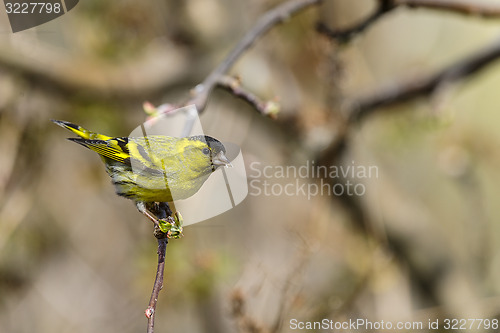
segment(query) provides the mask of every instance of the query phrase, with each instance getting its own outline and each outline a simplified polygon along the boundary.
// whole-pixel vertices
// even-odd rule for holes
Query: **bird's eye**
[[[210,148],[203,148],[202,151],[205,155],[209,155],[210,150],[208,149]]]

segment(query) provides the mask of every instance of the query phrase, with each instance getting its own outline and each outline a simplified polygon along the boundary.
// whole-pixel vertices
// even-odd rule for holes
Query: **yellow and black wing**
[[[125,137],[113,138],[106,140],[92,140],[80,138],[69,138],[68,140],[75,142],[97,153],[102,157],[107,159],[106,164],[112,161],[125,164],[128,166],[133,166],[136,172],[142,171],[151,174],[162,174],[172,172],[171,168],[175,169],[181,166],[174,164],[178,157],[173,154],[169,154],[171,141],[169,137],[162,137],[160,141],[156,136],[141,138],[133,138]]]
[[[115,138],[90,131],[78,125],[65,121],[51,120],[56,124],[69,130],[81,138],[69,138],[68,140],[75,142],[98,153],[102,157],[118,162],[130,165],[130,156],[128,148],[128,138]]]
[[[127,146],[128,144],[128,138],[114,138],[106,140],[94,140],[79,138],[69,138],[68,140],[75,142],[97,153],[101,156],[109,159],[114,161],[130,165],[130,154]]]
[[[69,130],[81,138],[69,138],[68,140],[75,142],[97,153],[105,159],[105,163],[119,162],[131,167],[133,163],[137,170],[145,171],[154,174],[160,174],[172,172],[181,167],[178,162],[179,156],[185,151],[177,144],[184,141],[189,142],[187,138],[181,139],[165,136],[159,136],[155,135],[144,137],[112,137],[93,132],[83,128],[80,126],[69,122],[57,120],[51,120],[56,124]]]

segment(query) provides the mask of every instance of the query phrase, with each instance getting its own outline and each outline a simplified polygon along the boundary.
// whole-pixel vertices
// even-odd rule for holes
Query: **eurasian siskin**
[[[212,173],[220,166],[231,166],[230,162],[225,155],[226,151],[224,145],[213,137],[202,135],[180,138],[158,135],[154,135],[142,137],[111,137],[89,131],[77,125],[65,121],[51,120],[56,124],[71,131],[81,138],[68,138],[98,153],[101,157],[106,166],[106,171],[111,178],[118,195],[134,200],[139,210],[156,223],[165,226],[165,222],[157,218],[147,209],[147,205],[156,202],[170,202],[174,200],[189,198],[197,192]],[[168,237],[174,237],[180,235],[179,230],[175,234],[173,229],[177,223],[171,223],[165,230]]]

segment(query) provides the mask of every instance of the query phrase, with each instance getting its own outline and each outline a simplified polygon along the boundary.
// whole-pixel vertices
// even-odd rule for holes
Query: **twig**
[[[217,82],[217,86],[229,92],[236,97],[241,99],[246,102],[250,105],[261,114],[268,117],[275,119],[277,114],[279,111],[279,103],[272,101],[264,101],[251,92],[246,90],[242,87],[239,79],[234,77],[226,76],[221,76]]]
[[[227,72],[246,50],[250,48],[256,40],[267,32],[273,27],[283,22],[289,18],[294,14],[310,6],[320,4],[323,0],[294,0],[285,3],[267,12],[259,19],[255,25],[239,42],[222,62],[208,75],[204,81],[195,88],[194,97],[186,104],[195,104],[199,113],[203,112],[206,106],[210,93],[218,83],[220,77],[226,74]]]
[[[155,236],[158,241],[158,248],[157,252],[158,256],[158,262],[155,280],[149,303],[148,307],[145,311],[145,314],[148,319],[147,333],[154,333],[154,322],[157,302],[158,300],[159,294],[163,286],[164,269],[165,265],[166,249],[168,242],[167,234],[159,232],[155,229]],[[152,208],[153,213],[159,218],[165,218],[172,215],[170,208],[167,203],[157,203]]]
[[[378,91],[371,96],[362,98],[353,103],[349,115],[350,121],[358,121],[370,114],[374,113],[376,109],[385,106],[407,101],[420,96],[432,94],[438,88],[445,84],[461,80],[478,72],[500,57],[500,38],[498,38],[492,44],[477,52],[455,63],[435,74],[418,79],[391,85]]]
[[[342,43],[346,43],[350,41],[355,37],[364,31],[383,16],[398,7],[405,6],[412,9],[421,8],[444,11],[465,15],[476,16],[484,18],[500,18],[500,6],[495,6],[469,1],[433,0],[378,0],[378,5],[376,10],[369,16],[360,22],[348,28],[334,30],[330,28],[323,22],[318,23],[317,27],[317,31],[332,39]]]
[[[317,27],[317,31],[332,39],[334,39],[341,43],[346,43],[369,27],[380,18],[390,11],[395,8],[395,3],[391,0],[378,0],[378,6],[374,13],[373,13],[362,21],[349,28],[343,29],[333,30],[329,28],[326,24],[322,22],[318,23]]]
[[[484,18],[500,18],[500,7],[491,5],[484,3],[479,3],[475,0],[470,1],[432,0],[395,0],[397,6],[398,5],[407,6],[411,8],[425,8],[446,11],[466,15],[478,16]]]
[[[168,242],[168,238],[159,238],[158,241],[158,263],[155,281],[148,308],[146,309],[145,314],[148,319],[147,333],[154,333],[154,323],[156,308],[157,303],[159,294],[163,286],[163,281],[165,261],[166,249]]]

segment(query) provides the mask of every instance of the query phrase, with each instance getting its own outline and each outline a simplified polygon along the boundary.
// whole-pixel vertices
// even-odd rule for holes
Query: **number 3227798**
[[[5,4],[7,15],[12,13],[17,14],[34,14],[39,13],[37,14],[48,13],[46,14],[55,13],[61,13],[62,9],[60,3],[46,3],[40,2],[36,3],[36,2],[31,3],[25,2],[27,3],[11,3],[7,2]]]

